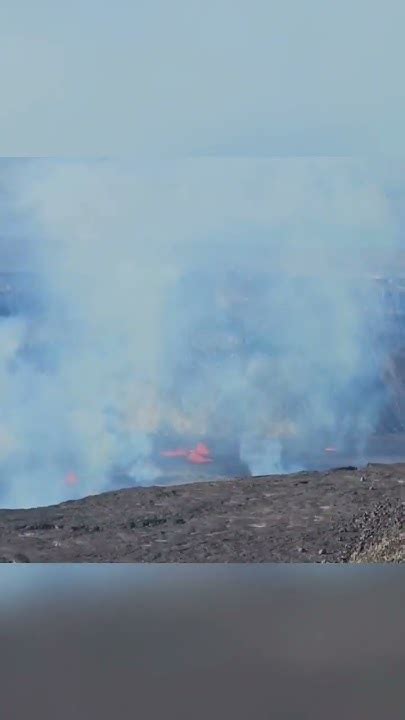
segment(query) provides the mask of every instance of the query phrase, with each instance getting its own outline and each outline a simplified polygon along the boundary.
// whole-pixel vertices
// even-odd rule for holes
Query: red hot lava
[[[211,463],[213,460],[209,448],[203,443],[198,443],[195,448],[190,450],[182,449],[162,451],[161,454],[164,457],[178,458],[183,457],[189,462],[195,464],[202,464]]]
[[[69,472],[65,478],[65,484],[69,487],[73,487],[77,485],[79,481],[78,477],[77,476],[74,472]]]

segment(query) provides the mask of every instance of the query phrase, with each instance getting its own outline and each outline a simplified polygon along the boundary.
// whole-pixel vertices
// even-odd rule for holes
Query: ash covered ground
[[[217,480],[166,487],[124,489],[44,508],[0,511],[0,557],[2,562],[322,562],[404,562],[404,536],[405,464],[370,464],[362,469],[343,468],[321,472],[305,472],[289,475]]]

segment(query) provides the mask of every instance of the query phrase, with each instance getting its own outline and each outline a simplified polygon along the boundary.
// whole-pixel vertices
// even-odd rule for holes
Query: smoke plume
[[[8,175],[9,204],[29,235],[23,260],[35,279],[36,308],[0,322],[0,461],[2,472],[2,504],[23,506],[48,503],[109,489],[113,472],[124,472],[132,484],[158,483],[160,472],[153,450],[153,436],[163,429],[182,436],[236,439],[242,457],[254,474],[288,470],[303,465],[286,457],[286,443],[293,443],[297,457],[333,443],[361,448],[373,430],[383,398],[379,383],[385,348],[380,341],[383,321],[381,302],[370,276],[393,269],[398,240],[395,216],[378,169],[363,161],[327,158],[288,160],[193,160],[149,166],[114,161],[33,161]]]

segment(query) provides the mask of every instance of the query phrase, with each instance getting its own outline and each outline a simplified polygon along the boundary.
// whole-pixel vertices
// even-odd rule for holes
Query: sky
[[[218,155],[226,156],[400,154],[404,151],[403,128],[405,97],[403,90],[405,4],[400,0],[344,0],[334,3],[323,0],[252,0],[248,3],[237,0],[140,0],[136,1],[74,0],[70,2],[3,0],[0,7],[0,136],[3,142],[3,155],[90,156],[98,155],[145,156],[172,154],[185,156]]]

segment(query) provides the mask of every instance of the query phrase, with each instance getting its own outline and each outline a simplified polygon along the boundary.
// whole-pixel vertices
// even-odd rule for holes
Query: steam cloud
[[[378,170],[363,161],[340,159],[256,161],[201,159],[145,167],[115,162],[32,162],[8,177],[14,212],[31,229],[24,262],[35,275],[41,308],[19,317],[0,320],[0,457],[3,505],[37,505],[108,489],[112,470],[126,468],[136,484],[154,483],[160,477],[152,453],[151,434],[164,426],[182,433],[237,437],[243,457],[254,474],[291,469],[282,454],[283,436],[291,436],[299,449],[316,451],[327,443],[353,443],[360,449],[375,425],[382,398],[377,382],[383,357],[381,303],[367,276],[393,268],[398,243],[395,216]],[[67,473],[74,473],[80,482],[72,488],[63,484]]]

